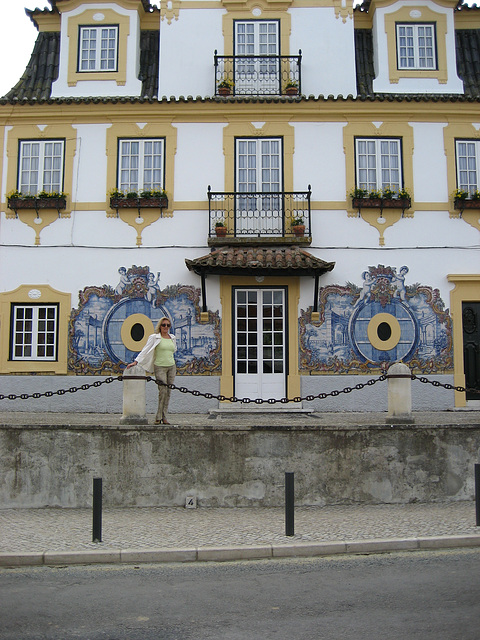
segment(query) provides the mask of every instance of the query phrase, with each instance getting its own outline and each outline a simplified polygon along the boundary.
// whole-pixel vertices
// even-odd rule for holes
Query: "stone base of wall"
[[[369,426],[353,427],[315,426],[289,427],[285,418],[285,426],[265,427],[220,427],[89,426],[81,427],[51,426],[18,427],[6,426],[0,427],[0,508],[57,506],[62,507],[87,507],[91,506],[92,478],[103,477],[104,506],[184,506],[186,496],[196,496],[199,506],[243,507],[248,506],[280,506],[284,504],[284,472],[295,472],[295,500],[297,505],[368,504],[471,500],[474,496],[474,463],[480,459],[480,425],[432,426]]]

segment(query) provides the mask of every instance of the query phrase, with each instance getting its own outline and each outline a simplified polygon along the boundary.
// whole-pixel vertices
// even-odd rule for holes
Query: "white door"
[[[246,193],[248,196],[237,195],[235,205],[236,225],[235,232],[237,236],[268,236],[283,235],[282,164],[282,142],[280,138],[236,139],[236,194]]]
[[[252,21],[235,21],[235,74],[234,78],[236,94],[259,95],[265,95],[269,94],[278,95],[280,91],[279,29],[278,21],[264,21],[254,20]]]
[[[235,395],[240,398],[274,398],[279,399],[285,397],[286,385],[286,344],[285,327],[286,305],[286,290],[282,288],[267,289],[238,288],[234,289],[234,367]]]

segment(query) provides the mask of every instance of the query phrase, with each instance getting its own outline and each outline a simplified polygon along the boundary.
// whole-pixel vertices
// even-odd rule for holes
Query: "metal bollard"
[[[93,542],[102,542],[102,478],[94,478],[93,481],[93,531],[92,538]]]
[[[476,515],[476,526],[480,526],[480,464],[474,464],[475,472],[475,493]]]
[[[294,472],[285,472],[285,536],[294,536]]]

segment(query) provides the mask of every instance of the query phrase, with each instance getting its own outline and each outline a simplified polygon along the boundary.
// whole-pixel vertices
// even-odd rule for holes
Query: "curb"
[[[88,550],[82,551],[57,551],[14,553],[0,553],[0,567],[7,568],[34,566],[56,566],[102,564],[126,564],[184,562],[217,562],[276,558],[317,557],[344,554],[356,554],[385,553],[399,551],[429,550],[480,547],[480,534],[427,537],[396,539],[377,539],[323,542],[300,542],[289,544],[271,544],[243,546],[194,547],[181,549],[176,548]]]

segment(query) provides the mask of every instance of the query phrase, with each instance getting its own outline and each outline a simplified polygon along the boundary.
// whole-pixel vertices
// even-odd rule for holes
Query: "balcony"
[[[271,193],[257,192],[213,192],[208,186],[209,216],[209,245],[228,244],[265,242],[275,244],[289,243],[294,244],[311,244],[311,188],[309,184],[308,191]]]
[[[215,78],[215,95],[252,96],[266,96],[270,95],[277,96],[288,95],[293,96],[301,94],[301,61],[302,55],[300,50],[298,56],[282,56],[278,55],[266,56],[218,56],[216,50],[214,54]]]

